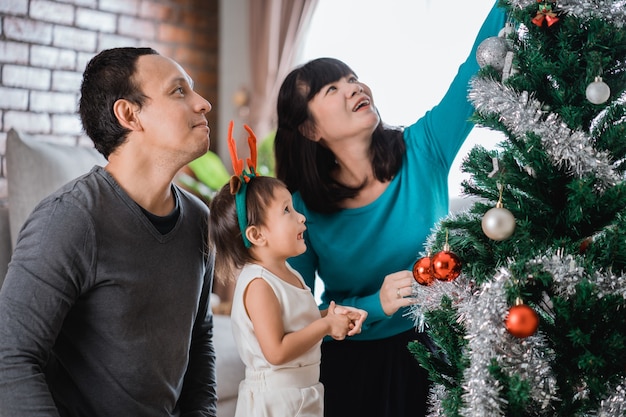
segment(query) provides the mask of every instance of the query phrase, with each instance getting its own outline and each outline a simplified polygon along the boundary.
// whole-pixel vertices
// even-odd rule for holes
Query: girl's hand
[[[367,311],[353,307],[348,306],[336,305],[334,309],[335,313],[347,316],[350,319],[348,336],[352,336],[361,332],[362,325],[368,315]]]
[[[329,327],[328,333],[333,339],[338,340],[343,340],[349,334],[350,330],[351,322],[348,316],[337,312],[336,306],[334,301],[331,301],[328,308],[327,313],[323,319],[325,320]]]
[[[392,315],[402,307],[405,307],[417,303],[417,299],[411,298],[412,292],[412,286],[414,279],[411,271],[405,271],[407,270],[393,273],[386,276],[380,290],[380,298],[382,309],[388,316]]]

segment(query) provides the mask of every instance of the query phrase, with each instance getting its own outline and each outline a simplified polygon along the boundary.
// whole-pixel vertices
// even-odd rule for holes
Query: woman
[[[412,320],[405,315],[407,306],[418,301],[410,298],[413,279],[411,269],[435,223],[448,212],[447,176],[453,160],[472,127],[468,119],[474,110],[466,98],[469,80],[478,70],[475,55],[477,47],[485,38],[497,35],[506,22],[504,12],[494,6],[480,30],[468,59],[462,66],[441,102],[412,125],[402,130],[389,128],[382,123],[369,90],[343,62],[328,58],[314,60],[292,71],[283,82],[278,97],[278,128],[275,140],[277,177],[285,182],[294,196],[294,208],[306,216],[308,228],[305,234],[308,251],[288,262],[301,273],[309,287],[313,288],[316,272],[324,283],[323,308],[333,299],[339,304],[365,309],[369,314],[360,334],[341,343],[326,339],[322,345],[321,380],[325,387],[325,416],[363,415],[396,417],[426,415],[428,384],[427,375],[407,349],[407,343],[417,339],[427,344],[429,339],[415,331]]]

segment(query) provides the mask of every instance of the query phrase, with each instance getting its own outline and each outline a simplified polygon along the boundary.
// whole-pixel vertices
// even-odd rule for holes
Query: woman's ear
[[[116,117],[121,125],[125,128],[131,130],[141,130],[141,124],[139,119],[137,116],[139,110],[138,106],[125,99],[118,99],[113,106],[113,110]]]
[[[248,226],[245,231],[245,234],[249,241],[255,246],[263,246],[266,242],[266,240],[263,234],[260,229],[256,226]]]
[[[301,134],[308,139],[315,142],[318,142],[321,138],[318,134],[314,124],[311,120],[306,120],[305,122],[300,125],[298,129]]]

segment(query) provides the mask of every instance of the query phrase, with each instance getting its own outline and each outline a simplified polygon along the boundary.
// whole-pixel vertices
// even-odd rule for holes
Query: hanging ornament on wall
[[[534,334],[538,328],[539,320],[537,313],[530,307],[524,304],[520,298],[518,298],[515,305],[510,308],[505,319],[505,327],[509,333],[518,338],[525,338]]]
[[[604,82],[600,76],[596,76],[593,82],[588,85],[586,89],[586,96],[587,100],[596,105],[605,103],[609,99],[610,95],[610,89],[608,85]]]
[[[436,253],[431,260],[431,268],[433,276],[437,279],[443,281],[451,281],[455,279],[460,275],[462,264],[460,259],[456,254],[452,252],[448,240],[448,232],[446,229],[446,241],[443,247],[442,251]]]
[[[514,232],[516,225],[515,218],[510,211],[503,207],[502,200],[502,196],[503,186],[498,182],[499,194],[500,192],[499,199],[495,207],[487,211],[483,216],[481,224],[483,231],[488,238],[497,241],[501,241],[509,238]]]
[[[540,27],[542,27],[544,23],[549,27],[558,22],[559,20],[558,16],[554,9],[556,8],[556,0],[537,0],[539,4],[538,9],[536,16],[532,19],[532,23]]]
[[[417,260],[414,264],[412,270],[415,281],[421,285],[429,285],[433,283],[435,279],[432,271],[431,264],[431,257],[429,253],[428,256],[423,257]]]

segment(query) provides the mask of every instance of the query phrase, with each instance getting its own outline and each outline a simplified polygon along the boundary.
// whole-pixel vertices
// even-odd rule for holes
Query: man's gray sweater
[[[95,167],[91,172],[66,185],[38,205],[21,230],[0,296],[0,416],[134,416],[214,416],[216,404],[215,377],[215,354],[212,341],[212,319],[209,300],[213,270],[213,257],[207,246],[208,208],[196,198],[174,186],[173,190],[180,210],[175,226],[166,234],[159,233],[140,208],[102,167]]]

